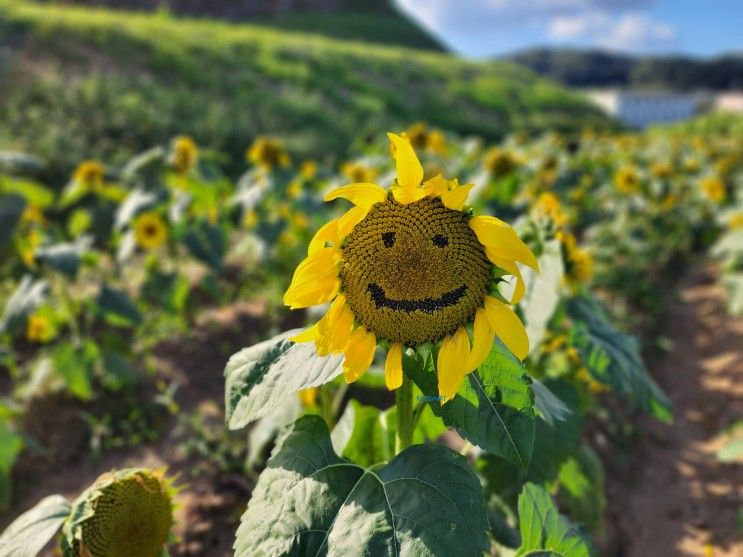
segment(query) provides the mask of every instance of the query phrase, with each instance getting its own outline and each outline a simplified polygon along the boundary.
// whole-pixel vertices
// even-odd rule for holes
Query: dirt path
[[[678,302],[673,304],[665,320],[664,331],[674,344],[673,350],[663,359],[651,366],[653,374],[672,400],[675,413],[675,424],[669,426],[642,419],[640,441],[633,449],[632,461],[621,467],[627,475],[618,478],[616,470],[610,473],[608,498],[612,507],[608,520],[619,528],[620,544],[610,555],[618,557],[743,557],[743,532],[736,527],[737,514],[743,507],[743,464],[719,463],[714,456],[719,448],[718,433],[737,420],[743,419],[743,318],[732,318],[724,312],[725,293],[711,269],[692,271],[680,284]]]

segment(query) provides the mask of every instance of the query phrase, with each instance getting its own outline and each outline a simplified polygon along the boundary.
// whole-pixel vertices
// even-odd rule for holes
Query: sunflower
[[[735,230],[739,229],[743,229],[743,211],[735,213],[729,218],[728,223],[729,228]]]
[[[627,165],[620,168],[614,177],[615,188],[620,192],[627,194],[637,193],[639,191],[640,179],[639,174],[635,166]]]
[[[90,190],[101,188],[103,186],[104,172],[104,167],[99,161],[89,160],[81,163],[76,169],[73,176],[73,181],[79,184],[89,191]]]
[[[484,166],[493,177],[503,177],[514,171],[518,166],[518,160],[508,151],[502,150],[498,148],[493,148],[486,153],[484,160]]]
[[[593,275],[593,259],[590,253],[585,249],[579,247],[576,238],[572,233],[558,232],[557,236],[563,246],[563,250],[566,270],[566,278],[568,283],[573,286],[588,281]]]
[[[173,149],[171,157],[171,163],[178,174],[183,175],[187,174],[190,169],[196,164],[199,152],[196,144],[192,138],[188,136],[178,136],[173,143]]]
[[[478,368],[485,359],[496,335],[520,360],[528,354],[528,340],[522,323],[509,305],[517,303],[526,292],[517,261],[537,270],[537,261],[529,248],[508,224],[492,216],[472,216],[464,207],[472,185],[447,180],[439,175],[423,183],[423,168],[407,138],[389,133],[398,177],[388,191],[371,182],[347,184],[325,195],[325,201],[343,198],[355,204],[346,214],[323,225],[309,244],[308,257],[299,264],[283,300],[292,310],[332,302],[321,320],[292,339],[296,342],[314,342],[319,355],[344,353],[343,371],[347,383],[357,380],[370,367],[378,344],[386,348],[385,379],[388,390],[402,385],[402,357],[405,350],[429,343],[440,345],[436,364],[439,388],[443,402],[453,398],[466,374]],[[507,302],[495,287],[499,276],[512,275],[516,281],[512,299]]]
[[[29,316],[27,321],[26,336],[27,340],[31,342],[46,343],[53,339],[56,333],[54,325],[51,321],[48,316],[36,313]]]
[[[559,198],[554,194],[550,192],[542,192],[532,206],[532,212],[536,219],[546,219],[552,221],[557,227],[561,227],[568,223],[569,217],[562,207]]]
[[[284,147],[283,142],[279,139],[267,137],[258,137],[246,152],[246,158],[254,164],[265,170],[271,170],[279,166],[284,167],[290,165],[290,158]]]
[[[726,189],[724,181],[717,176],[709,176],[700,181],[700,187],[706,196],[713,202],[720,203],[726,199]]]
[[[370,182],[376,178],[377,174],[377,170],[366,165],[360,162],[345,162],[341,168],[341,173],[354,183],[361,183]]]
[[[167,226],[163,219],[156,213],[149,212],[139,215],[134,223],[134,233],[137,244],[143,248],[150,250],[155,249],[163,245],[167,240],[168,233]]]

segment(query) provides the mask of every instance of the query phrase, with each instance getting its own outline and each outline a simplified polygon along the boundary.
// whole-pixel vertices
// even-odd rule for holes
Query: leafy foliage
[[[367,469],[340,458],[334,452],[327,427],[321,418],[308,416],[299,420],[282,436],[258,483],[238,531],[235,546],[236,557],[265,553],[277,555],[324,554],[357,554],[360,550],[377,555],[430,554],[481,555],[487,548],[485,512],[479,482],[463,457],[444,447],[436,445],[415,445],[403,451],[383,468]]]

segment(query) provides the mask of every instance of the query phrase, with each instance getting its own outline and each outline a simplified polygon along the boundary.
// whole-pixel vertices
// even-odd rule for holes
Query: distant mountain
[[[506,57],[510,61],[528,67],[539,74],[574,87],[616,87],[651,88],[673,90],[738,90],[743,89],[743,53],[730,54],[708,59],[702,59],[683,56],[637,56],[618,54],[597,50],[536,48],[522,51]]]
[[[390,0],[40,0],[48,3],[89,5],[115,9],[167,12],[177,15],[256,23],[276,28],[309,32],[339,38],[438,51],[446,50],[440,41],[391,4]]]

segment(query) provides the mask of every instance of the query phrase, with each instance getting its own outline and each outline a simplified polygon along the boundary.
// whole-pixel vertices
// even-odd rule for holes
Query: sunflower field
[[[0,153],[0,385],[0,507],[19,509],[0,539],[2,557],[33,556],[54,545],[65,556],[223,555],[191,526],[177,503],[195,487],[218,482],[233,497],[218,507],[235,555],[594,555],[605,526],[607,440],[632,443],[626,429],[637,412],[670,424],[675,410],[644,362],[672,349],[656,334],[676,276],[692,259],[709,256],[718,262],[730,314],[743,314],[743,155],[739,125],[658,128],[640,134],[585,130],[578,135],[512,135],[495,144],[417,123],[367,142],[340,164],[297,158],[276,135],[260,137],[246,148],[242,175],[230,176],[220,153],[200,147],[195,137],[179,136],[115,165],[96,160],[81,161],[62,189],[48,181],[44,159],[20,152]],[[73,501],[59,481],[22,509],[12,505],[41,477],[83,462],[120,470],[102,475]],[[175,351],[183,370],[162,364]]]

